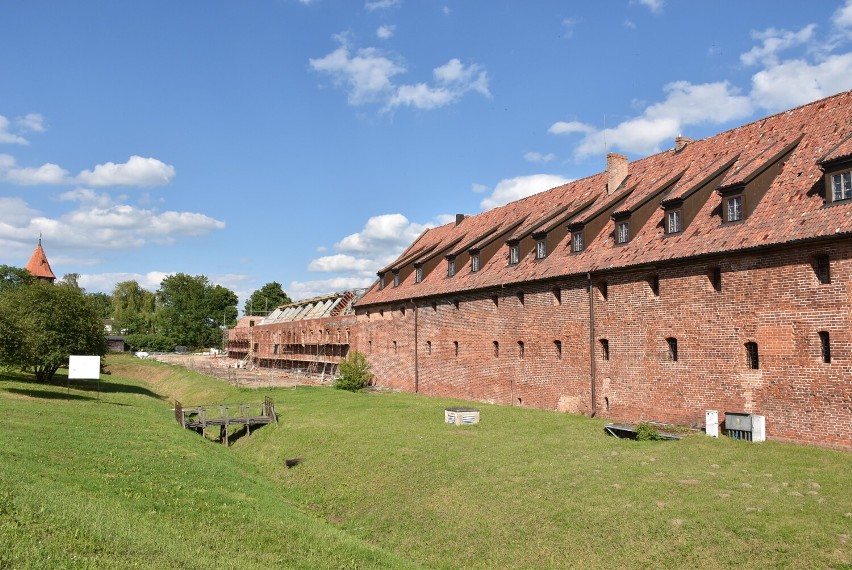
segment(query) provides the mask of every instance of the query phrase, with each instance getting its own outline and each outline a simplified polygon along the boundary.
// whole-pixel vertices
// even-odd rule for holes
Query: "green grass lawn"
[[[403,394],[341,392],[325,388],[244,390],[175,367],[121,357],[109,360],[113,375],[104,377],[100,403],[93,389],[73,388],[67,401],[64,386],[37,385],[19,376],[0,376],[0,413],[5,427],[0,452],[0,567],[227,567],[402,568],[420,565],[429,568],[728,568],[740,565],[777,568],[852,568],[852,455],[848,453],[775,443],[752,444],[692,435],[680,441],[639,442],[614,439],[602,431],[604,421],[538,410],[481,405],[482,424],[460,428],[443,424],[443,408],[462,403]],[[175,397],[185,404],[259,402],[267,395],[274,399],[281,424],[262,428],[227,448],[179,428],[169,406]],[[298,467],[286,469],[284,459],[302,457]]]

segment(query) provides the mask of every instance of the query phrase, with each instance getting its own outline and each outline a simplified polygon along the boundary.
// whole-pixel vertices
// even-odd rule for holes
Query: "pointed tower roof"
[[[52,271],[41,243],[41,238],[39,238],[38,244],[25,268],[37,279],[46,280],[52,283],[56,278]]]

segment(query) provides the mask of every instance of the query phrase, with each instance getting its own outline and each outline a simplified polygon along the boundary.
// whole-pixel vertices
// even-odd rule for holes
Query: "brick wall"
[[[509,405],[521,405],[578,413],[592,413],[591,369],[595,368],[596,413],[617,420],[651,420],[703,426],[705,410],[755,413],[765,415],[768,438],[852,448],[852,365],[850,361],[852,244],[838,241],[828,245],[815,245],[698,261],[674,263],[648,270],[593,273],[594,339],[590,348],[589,283],[584,277],[418,300],[416,311],[411,302],[358,308],[353,346],[369,356],[378,385],[409,391],[422,393]],[[829,254],[831,283],[820,283],[815,270],[815,257]],[[749,369],[745,343],[757,343],[759,369]],[[831,363],[823,363],[820,331],[829,332]],[[715,288],[711,278],[714,267],[721,271],[721,291]],[[669,339],[677,339],[677,361],[672,361]],[[609,343],[609,360],[603,359],[601,338]],[[657,294],[651,286],[654,275],[660,280]],[[415,320],[417,332],[417,356],[415,361]]]

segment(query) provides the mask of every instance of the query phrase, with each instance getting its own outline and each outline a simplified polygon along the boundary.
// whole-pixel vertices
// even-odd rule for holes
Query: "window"
[[[458,299],[454,299],[453,302],[454,308],[457,310],[461,309],[460,308],[460,302]]]
[[[536,259],[544,259],[547,254],[547,244],[545,239],[539,239],[536,243]]]
[[[561,295],[561,288],[559,287],[553,287],[553,292],[555,304],[560,305],[562,300]]]
[[[369,340],[368,343],[368,351],[371,355],[372,353],[372,340]]]
[[[836,202],[852,198],[852,171],[846,171],[848,172],[839,173],[832,176],[832,201]]]
[[[676,338],[668,338],[666,339],[668,350],[668,355],[667,353],[668,360],[674,362],[678,361],[678,342]]]
[[[721,270],[718,266],[714,268],[711,268],[709,276],[713,289],[719,293],[722,289],[722,279]]]
[[[416,266],[415,269],[415,283],[419,283],[422,281],[423,277],[423,270],[422,266]]]
[[[659,283],[660,283],[658,275],[652,275],[649,279],[649,286],[654,296],[659,296]]]
[[[745,343],[747,366],[750,369],[759,369],[759,363],[758,346],[754,341]]]
[[[399,285],[399,271],[394,269],[393,273],[393,277],[394,287],[398,287]]]
[[[730,197],[726,201],[726,221],[729,222],[739,221],[743,219],[742,200],[742,196],[740,195]]]
[[[583,230],[572,232],[572,251],[576,253],[580,252],[584,250],[584,241]]]
[[[601,352],[601,356],[603,360],[610,360],[610,355],[609,344],[608,339],[600,339]]]
[[[480,268],[480,255],[478,252],[471,254],[471,272],[478,272]]]
[[[436,302],[432,302],[431,305],[434,314],[435,313],[437,312],[437,304]]]
[[[395,355],[398,354],[398,346],[397,341],[393,341],[392,344],[393,348],[393,352]]]
[[[380,272],[379,277],[379,288],[380,290],[384,289],[385,285],[385,274]]]
[[[562,358],[562,345],[561,341],[555,339],[554,344],[555,352],[557,360]]]
[[[428,341],[426,342],[427,354],[431,355],[432,353],[432,345],[431,341]]]
[[[400,306],[399,309],[401,317],[405,317],[406,313],[406,307],[404,306]]]
[[[818,334],[820,339],[821,347],[821,358],[823,363],[831,363],[830,336],[827,331],[820,331]]]
[[[516,242],[509,244],[509,265],[519,264],[519,244]]]
[[[682,229],[681,218],[681,210],[672,210],[667,213],[666,218],[666,233],[669,234],[679,233]]]
[[[625,221],[623,222],[619,222],[616,227],[616,240],[618,244],[623,244],[629,242],[629,222]]]
[[[273,354],[276,355],[279,353],[279,344],[274,344],[273,349]]]
[[[499,342],[497,341],[493,341],[494,358],[499,357]]]
[[[518,341],[518,352],[519,358],[524,358],[525,354],[525,345],[523,341]]]
[[[448,277],[453,277],[455,274],[456,269],[455,266],[455,257],[451,257],[447,259],[447,273]]]
[[[831,284],[830,263],[830,258],[828,254],[817,255],[814,261],[814,270],[817,278],[820,284]]]
[[[518,291],[516,294],[518,300],[520,305],[523,306],[524,304],[524,294],[522,291]]]
[[[459,355],[459,344],[458,340],[453,342],[454,346],[454,354],[457,358]]]
[[[608,285],[607,281],[600,281],[598,284],[598,288],[602,297],[604,300],[608,299]]]
[[[499,305],[499,295],[495,295],[492,297],[492,301],[493,301],[495,307],[498,307]]]

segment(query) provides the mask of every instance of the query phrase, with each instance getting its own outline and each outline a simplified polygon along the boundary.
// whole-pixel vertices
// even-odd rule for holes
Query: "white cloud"
[[[405,68],[384,55],[377,48],[364,48],[351,55],[348,45],[344,42],[340,47],[324,57],[309,60],[309,64],[314,70],[330,74],[337,85],[344,84],[349,88],[348,101],[350,105],[359,105],[385,99],[394,91],[393,84],[391,78],[396,75],[405,72]],[[338,39],[343,40],[339,35]]]
[[[450,15],[452,11],[448,6],[444,5],[441,9],[443,14],[446,16],[448,16]]]
[[[379,9],[386,9],[390,8],[399,4],[400,0],[368,0],[365,4],[365,8],[369,11],[373,11]]]
[[[81,188],[76,189],[59,194],[58,199],[61,201],[73,201],[92,205],[103,208],[107,208],[114,203],[112,197],[106,193],[97,193],[90,189]]]
[[[471,187],[471,190],[476,193],[483,193],[489,189],[486,185],[479,183],[473,183]]]
[[[841,29],[852,28],[852,0],[846,0],[845,4],[837,9],[831,18],[834,26]]]
[[[13,144],[28,145],[29,143],[27,139],[11,131],[11,122],[4,116],[0,115],[0,143],[7,144]]]
[[[762,44],[741,55],[740,60],[743,64],[751,66],[759,64],[766,65],[773,65],[778,63],[778,56],[779,52],[807,43],[812,39],[816,28],[816,24],[809,24],[797,32],[772,28],[761,31],[752,31],[752,39],[760,40]]]
[[[332,293],[354,289],[367,288],[377,279],[374,277],[340,277],[322,280],[300,281],[292,281],[287,288],[288,295],[295,301],[302,300]]]
[[[369,253],[372,257],[380,259],[397,255],[426,229],[434,226],[430,224],[420,224],[409,221],[404,215],[398,213],[380,215],[371,217],[360,232],[348,235],[334,246],[336,250],[349,253]]]
[[[657,14],[661,14],[664,4],[664,0],[635,0],[640,4],[648,8],[652,13]]]
[[[81,201],[80,207],[54,218],[45,217],[18,198],[3,198],[0,202],[4,215],[0,221],[0,240],[20,241],[27,243],[40,233],[47,239],[62,243],[67,250],[90,249],[103,249],[120,250],[138,248],[150,244],[172,244],[178,237],[203,235],[225,228],[225,223],[200,213],[167,211],[163,212],[121,204],[112,204],[102,196],[82,190],[64,195],[63,200]]]
[[[146,158],[134,155],[129,158],[127,162],[119,164],[111,162],[98,165],[92,170],[84,170],[76,177],[80,182],[88,185],[101,187],[106,186],[140,186],[144,187],[165,185],[170,183],[175,174],[175,168],[155,158]]]
[[[531,195],[565,184],[572,181],[557,175],[541,174],[522,176],[500,181],[495,187],[492,193],[481,201],[480,205],[483,210],[488,210]]]
[[[408,106],[427,110],[442,107],[458,101],[465,94],[472,91],[490,97],[488,73],[476,64],[465,65],[455,58],[433,70],[434,86],[423,82],[412,84],[395,84],[394,77],[406,72],[405,66],[399,59],[372,47],[358,49],[353,52],[345,34],[340,34],[335,37],[342,44],[337,49],[323,57],[309,59],[310,67],[316,71],[330,75],[336,85],[346,87],[348,103],[354,106],[372,103],[384,103],[383,110],[389,110],[401,106]]]
[[[658,153],[663,142],[671,142],[687,126],[708,123],[721,123],[748,116],[754,111],[753,101],[747,96],[739,95],[738,90],[727,82],[696,84],[678,80],[663,87],[667,97],[664,101],[647,106],[641,116],[626,120],[614,127],[603,130],[588,130],[575,151],[578,159],[597,154],[602,155],[608,150],[613,149],[639,154]],[[550,128],[550,133],[581,132],[585,125],[574,123],[558,123]]]
[[[825,61],[817,64],[811,64],[801,59],[785,61],[755,74],[752,78],[752,96],[756,103],[765,109],[780,110],[806,103],[849,89],[852,85],[852,52],[828,57]]]
[[[551,153],[545,154],[538,152],[528,152],[524,154],[524,159],[529,162],[540,163],[546,163],[551,161],[555,158],[555,154]]]
[[[573,37],[574,30],[578,22],[576,19],[566,18],[562,20],[563,34],[563,38],[569,39]]]
[[[593,126],[574,121],[569,122],[559,121],[550,126],[547,133],[559,135],[562,134],[576,133],[574,132],[587,133],[592,132],[596,129]]]
[[[365,258],[358,258],[354,256],[345,254],[338,254],[334,255],[324,256],[311,261],[307,269],[312,272],[354,272],[371,274],[375,272],[378,264],[371,259]]]
[[[81,274],[78,283],[89,292],[99,292],[110,293],[115,289],[115,285],[120,282],[132,280],[138,282],[142,288],[151,292],[156,292],[164,278],[174,274],[174,272],[151,271],[146,273],[110,273],[88,274]]]
[[[49,185],[66,184],[70,182],[68,175],[68,171],[52,163],[47,163],[39,167],[16,167],[14,159],[8,155],[3,155],[0,159],[0,179],[4,179],[9,182],[20,185],[41,185],[45,184]]]
[[[378,38],[383,39],[387,39],[391,38],[394,34],[395,30],[395,25],[382,25],[377,29],[376,34]]]
[[[22,117],[16,118],[15,122],[19,129],[25,132],[38,132],[40,133],[45,131],[44,120],[43,116],[38,113],[30,113]]]

